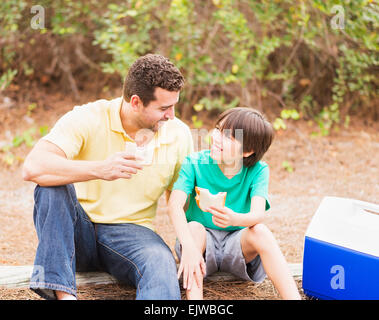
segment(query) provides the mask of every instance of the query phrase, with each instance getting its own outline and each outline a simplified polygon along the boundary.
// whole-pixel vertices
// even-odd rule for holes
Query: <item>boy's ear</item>
[[[243,153],[243,157],[246,158],[250,156],[256,152],[253,151],[249,151],[251,152],[245,152]]]

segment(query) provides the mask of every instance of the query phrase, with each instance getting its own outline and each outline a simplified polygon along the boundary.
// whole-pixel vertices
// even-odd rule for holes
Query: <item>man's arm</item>
[[[34,182],[42,186],[53,186],[85,181],[96,179],[113,180],[120,178],[124,178],[128,179],[140,169],[143,167],[138,165],[135,158],[123,152],[117,153],[102,161],[69,160],[64,152],[56,145],[46,140],[42,139],[36,144],[26,158],[24,164],[22,173],[24,180]]]

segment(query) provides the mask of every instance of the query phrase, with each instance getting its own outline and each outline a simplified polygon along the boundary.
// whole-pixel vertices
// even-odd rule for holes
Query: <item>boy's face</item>
[[[224,164],[231,165],[235,163],[239,163],[243,159],[242,146],[241,142],[232,137],[231,130],[227,129],[222,132],[216,127],[213,131],[211,137],[211,141],[210,156],[215,160]]]
[[[232,165],[234,164],[239,165],[243,159],[243,157],[247,157],[251,155],[254,151],[248,152],[243,152],[243,129],[236,129],[233,135],[232,129],[226,129],[220,130],[220,126],[222,128],[222,122],[217,125],[213,131],[211,137],[211,142],[210,155],[214,160],[218,161],[228,165]]]

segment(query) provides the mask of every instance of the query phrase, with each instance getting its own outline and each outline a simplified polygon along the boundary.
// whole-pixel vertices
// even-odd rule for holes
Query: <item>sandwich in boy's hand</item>
[[[196,195],[195,199],[197,204],[202,211],[207,211],[208,208],[212,206],[219,207],[224,207],[227,193],[225,192],[220,192],[214,195],[210,193],[208,189],[206,189],[195,186]]]

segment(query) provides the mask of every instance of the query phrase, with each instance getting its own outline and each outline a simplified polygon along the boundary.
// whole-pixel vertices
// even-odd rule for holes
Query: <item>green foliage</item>
[[[280,117],[275,119],[275,120],[273,124],[274,129],[277,130],[283,129],[284,131],[287,127],[287,126],[284,120],[292,119],[293,120],[298,120],[300,119],[300,115],[296,109],[283,109],[281,112]]]
[[[48,126],[45,125],[38,128],[38,133],[36,128],[32,127],[24,131],[20,134],[15,135],[10,143],[4,144],[0,149],[0,155],[2,152],[2,156],[0,158],[3,162],[9,166],[11,166],[17,161],[21,162],[25,159],[16,155],[16,150],[20,147],[24,145],[29,148],[33,147],[37,140],[47,134],[49,130]]]
[[[279,130],[281,129],[285,130],[287,127],[283,119],[281,118],[276,118],[273,124],[273,126],[275,130]]]
[[[294,169],[290,163],[286,160],[282,162],[282,168],[286,170],[287,172],[291,173],[295,170]]]
[[[10,84],[17,73],[17,70],[13,70],[9,69],[0,76],[0,92],[6,89]]]
[[[12,143],[13,147],[17,148],[18,147],[23,143],[27,144],[26,145],[26,146],[31,147],[34,145],[35,141],[33,137],[33,136],[36,131],[36,129],[34,128],[30,128],[22,133],[22,135],[18,135],[14,137]]]
[[[288,110],[287,109],[283,109],[281,112],[281,117],[284,119],[290,119],[297,120],[301,117],[296,109],[292,109]]]
[[[225,111],[225,110],[233,108],[237,106],[239,102],[239,98],[237,97],[229,103],[227,103],[224,96],[220,96],[220,97],[212,99],[210,99],[206,97],[202,98],[198,103],[194,105],[194,110],[196,111],[200,111],[204,108],[209,111],[213,109],[217,109],[221,111]]]
[[[0,31],[3,42],[0,46],[2,61],[0,83],[1,88],[22,77],[32,75],[37,71],[32,62],[24,61],[19,53],[24,49],[17,47],[26,37],[38,45],[38,40],[55,38],[57,45],[73,47],[61,52],[76,52],[78,39],[90,39],[89,45],[106,54],[99,63],[103,72],[123,78],[131,64],[141,55],[151,52],[161,53],[169,58],[183,71],[187,84],[181,96],[180,112],[188,118],[203,110],[217,109],[221,111],[239,105],[259,108],[264,111],[275,104],[285,112],[275,120],[277,128],[284,129],[286,120],[299,117],[316,120],[322,134],[329,134],[331,128],[342,121],[348,126],[351,111],[373,110],[378,93],[378,34],[379,14],[377,3],[369,0],[355,1],[315,0],[303,1],[289,0],[277,1],[255,0],[214,0],[210,1],[194,0],[138,0],[62,1],[42,0],[38,3],[47,9],[46,30],[31,30],[27,17],[31,18],[30,11],[33,0],[8,0],[0,4]],[[343,7],[344,28],[332,28],[332,19],[339,13],[334,10],[335,4]],[[16,73],[20,65],[23,71]]]
[[[202,128],[203,124],[203,121],[199,119],[198,119],[197,115],[193,115],[191,118],[192,122],[192,126],[196,129],[198,129]]]
[[[17,34],[19,30],[19,24],[22,18],[22,12],[26,6],[26,2],[17,0],[11,0],[7,1],[0,1],[0,39],[1,39],[0,43],[9,39],[13,39]],[[13,65],[13,59],[15,55],[14,46],[12,45],[0,45],[0,93],[8,87],[15,77],[18,72],[17,66]]]
[[[36,103],[32,103],[28,105],[27,110],[27,116],[31,117],[30,116],[32,115],[33,109],[34,111],[37,107],[37,104]]]
[[[22,12],[26,6],[26,2],[21,0],[9,0],[5,1],[0,1],[0,11],[1,15],[0,26],[0,38],[4,37],[8,37],[10,36],[19,30],[19,22],[22,18]]]
[[[41,137],[45,136],[49,131],[49,127],[46,125],[39,127],[39,133]]]

